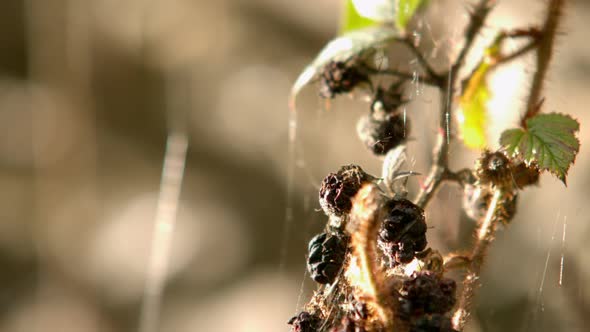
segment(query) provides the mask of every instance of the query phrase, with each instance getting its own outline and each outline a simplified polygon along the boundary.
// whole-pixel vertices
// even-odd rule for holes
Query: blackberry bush
[[[543,84],[553,50],[553,42],[560,23],[565,0],[548,0],[544,22],[535,27],[496,31],[496,37],[486,45],[474,67],[466,66],[466,58],[471,52],[482,28],[485,24],[496,0],[477,0],[471,11],[462,39],[453,44],[459,47],[445,68],[434,68],[419,46],[421,30],[409,31],[413,17],[430,8],[427,1],[402,0],[391,2],[392,10],[373,8],[379,15],[368,19],[365,6],[359,12],[356,6],[359,2],[347,0],[347,9],[340,36],[328,44],[304,71],[294,85],[291,106],[295,107],[295,96],[308,82],[319,81],[321,97],[329,98],[348,93],[361,84],[365,84],[370,102],[369,113],[362,116],[357,125],[357,133],[362,143],[383,161],[381,177],[367,174],[360,166],[348,165],[324,178],[319,193],[319,204],[329,219],[324,232],[313,238],[309,245],[308,268],[311,276],[320,286],[302,312],[290,321],[293,331],[342,332],[376,331],[381,332],[461,332],[471,313],[487,251],[495,239],[496,232],[516,216],[519,191],[538,183],[540,174],[547,171],[564,183],[579,150],[579,123],[568,115],[547,112],[543,107]],[[510,110],[521,115],[520,124],[503,130],[498,143],[487,142],[487,109],[491,91],[486,82],[495,69],[530,52],[536,53],[536,62],[527,102],[523,109]],[[464,253],[442,253],[428,246],[425,211],[443,183],[455,184],[463,195],[463,211],[478,222],[473,245]],[[412,104],[404,105],[403,89],[410,84],[424,84],[438,90],[440,97],[436,143],[432,147],[432,162],[428,170],[407,170],[406,142],[410,131],[407,113],[411,113]],[[455,171],[450,165],[449,145],[459,139],[469,148],[479,151],[482,155],[467,168]],[[390,47],[395,44],[407,48],[415,58],[418,70],[389,66]],[[410,176],[424,174],[419,180],[417,192],[411,193],[406,185]],[[422,133],[432,129],[413,120],[417,140],[424,139]],[[459,270],[462,279],[458,282],[448,277],[449,270]],[[518,40],[523,44],[508,50],[505,42]]]

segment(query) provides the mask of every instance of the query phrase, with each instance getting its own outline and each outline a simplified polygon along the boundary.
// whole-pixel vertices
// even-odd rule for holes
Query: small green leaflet
[[[304,69],[295,82],[291,90],[291,103],[294,107],[294,100],[299,91],[305,86],[315,79],[325,65],[331,61],[345,61],[355,55],[359,55],[368,50],[380,47],[399,36],[399,34],[394,28],[383,26],[379,26],[352,31],[334,39],[327,44],[313,61]]]
[[[351,31],[357,30],[377,25],[379,24],[379,22],[367,17],[362,16],[357,10],[352,0],[345,0],[344,8],[340,25],[340,29],[339,34],[341,35]]]
[[[426,0],[398,0],[396,8],[397,9],[396,16],[396,24],[399,30],[404,30],[409,22],[412,18],[418,9],[428,1]]]
[[[580,146],[579,141],[575,134],[579,129],[579,123],[570,116],[556,113],[540,114],[526,120],[526,128],[510,129],[503,132],[500,139],[500,144],[507,154],[513,158],[523,159],[527,165],[532,164],[536,165],[540,170],[546,170],[552,173],[566,185],[566,176],[570,167],[574,162]]]

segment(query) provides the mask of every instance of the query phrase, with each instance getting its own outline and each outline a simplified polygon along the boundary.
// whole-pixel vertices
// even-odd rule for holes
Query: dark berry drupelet
[[[427,271],[412,274],[411,278],[403,282],[403,286],[399,293],[400,295],[399,301],[400,311],[405,318],[419,317],[425,314],[443,314],[451,310],[456,301],[455,295],[456,289],[456,284],[454,280],[447,278],[443,278],[433,272]]]
[[[324,98],[334,98],[336,95],[352,91],[359,83],[366,82],[370,82],[367,73],[363,72],[358,63],[352,62],[332,61],[324,66],[320,79],[320,96]]]
[[[309,254],[307,265],[308,269],[313,280],[321,284],[333,283],[342,267],[346,254],[349,239],[347,235],[336,233],[322,233],[315,236],[310,242],[308,246]]]
[[[478,161],[477,160],[476,170],[478,178],[482,183],[502,184],[506,184],[512,181],[511,174],[511,168],[512,166],[510,160],[501,152],[495,152],[485,151]]]
[[[377,116],[373,114],[366,115],[360,118],[357,124],[357,132],[359,137],[367,148],[377,155],[383,155],[400,144],[405,141],[409,134],[409,121],[405,118],[403,114],[395,113],[389,114],[382,114],[382,116]]]
[[[384,254],[388,259],[391,266],[403,263],[408,263],[415,257],[415,253],[423,250],[427,247],[426,232],[427,228],[423,209],[406,199],[392,199],[385,204],[386,214],[379,232],[378,244]]]
[[[410,332],[459,332],[452,328],[451,318],[440,314],[434,314],[432,315],[425,315],[419,318],[412,324],[410,328]]]
[[[289,325],[292,325],[291,332],[317,332],[321,324],[321,320],[319,316],[310,313],[305,311],[303,311],[298,314],[290,319],[288,322]]]
[[[365,173],[359,166],[353,165],[342,166],[338,173],[330,173],[323,181],[319,193],[319,202],[322,208],[327,215],[341,216],[349,213],[352,207],[351,199],[354,197],[363,184],[371,181],[372,177]]]

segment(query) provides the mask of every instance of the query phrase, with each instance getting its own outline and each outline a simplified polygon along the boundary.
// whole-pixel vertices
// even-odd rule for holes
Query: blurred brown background
[[[300,138],[296,143],[297,161],[288,162],[287,95],[297,74],[337,29],[340,1],[233,0],[215,1],[189,0],[1,0],[0,11],[0,332],[111,332],[138,331],[167,136],[170,132],[188,135],[188,150],[168,268],[168,283],[158,313],[160,321],[153,331],[269,332],[289,330],[285,322],[304,304],[315,285],[304,274],[306,242],[322,228],[326,218],[318,210],[317,185],[324,176],[344,164],[357,163],[379,175],[379,161],[363,149],[355,134],[355,119],[366,110],[366,103],[341,97],[328,110],[311,87],[298,100]],[[543,176],[540,188],[526,190],[520,197],[520,212],[507,232],[500,233],[488,260],[477,318],[470,331],[582,331],[590,324],[590,282],[588,208],[590,151],[587,147],[590,95],[589,2],[581,0],[570,3],[548,84],[546,105],[549,110],[569,113],[580,119],[582,148],[566,187],[549,176]],[[466,247],[472,226],[458,211],[461,194],[452,186],[441,191],[428,211],[430,243],[445,252]],[[420,26],[425,47],[435,50],[429,55],[441,64],[453,50],[453,41],[461,32],[467,1],[435,1]],[[436,95],[419,85],[407,94],[414,100],[408,107],[415,127],[409,149],[415,171],[426,172],[435,125]],[[518,118],[514,105],[521,105],[532,61],[528,59],[507,71],[499,71],[492,86],[497,88],[492,124],[497,131]],[[543,1],[501,1],[485,32],[492,35],[495,27],[524,26],[541,18]],[[457,166],[473,159],[473,152],[462,159],[462,148],[455,147]],[[295,184],[288,189],[286,176],[289,166],[295,169]],[[293,222],[285,222],[286,207],[293,208]],[[398,63],[413,68],[413,60],[402,56]]]

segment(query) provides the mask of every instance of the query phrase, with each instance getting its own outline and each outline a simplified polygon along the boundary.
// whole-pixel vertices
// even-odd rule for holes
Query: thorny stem
[[[538,106],[541,101],[541,96],[546,75],[552,55],[554,42],[557,30],[562,16],[565,0],[551,0],[548,6],[545,18],[544,26],[543,26],[537,51],[537,69],[533,77],[531,89],[527,104],[526,112],[522,119],[523,127],[527,127],[525,121],[536,114],[539,110]]]
[[[496,212],[500,201],[504,194],[502,189],[496,188],[484,219],[481,224],[477,232],[476,242],[469,257],[469,262],[466,274],[463,281],[463,288],[458,301],[457,309],[454,314],[452,320],[453,326],[458,332],[462,330],[469,316],[471,309],[474,296],[477,289],[482,266],[489,247],[493,241],[497,225],[499,221]]]
[[[352,228],[350,233],[353,234],[352,240],[354,250],[353,254],[356,258],[360,270],[362,282],[358,285],[356,285],[366,298],[367,302],[372,304],[376,317],[383,325],[386,331],[404,331],[404,325],[395,318],[395,308],[397,308],[396,298],[390,295],[391,291],[387,289],[380,270],[381,268],[378,264],[376,249],[376,245],[378,233],[383,215],[382,216],[383,197],[377,186],[370,184],[365,186],[358,192],[353,201],[353,208],[351,212],[351,221],[348,225]]]
[[[458,73],[465,59],[465,57],[471,48],[476,37],[483,25],[487,16],[495,2],[494,0],[481,0],[472,13],[470,22],[465,31],[465,43],[458,56],[448,72],[441,77],[446,77],[446,82],[441,81],[439,85],[441,97],[441,115],[439,127],[439,135],[437,143],[434,149],[434,160],[424,185],[418,194],[415,200],[417,205],[424,208],[428,203],[437,189],[444,180],[449,179],[450,172],[448,168],[448,154],[451,130],[451,112],[452,102],[455,92],[455,87]]]

